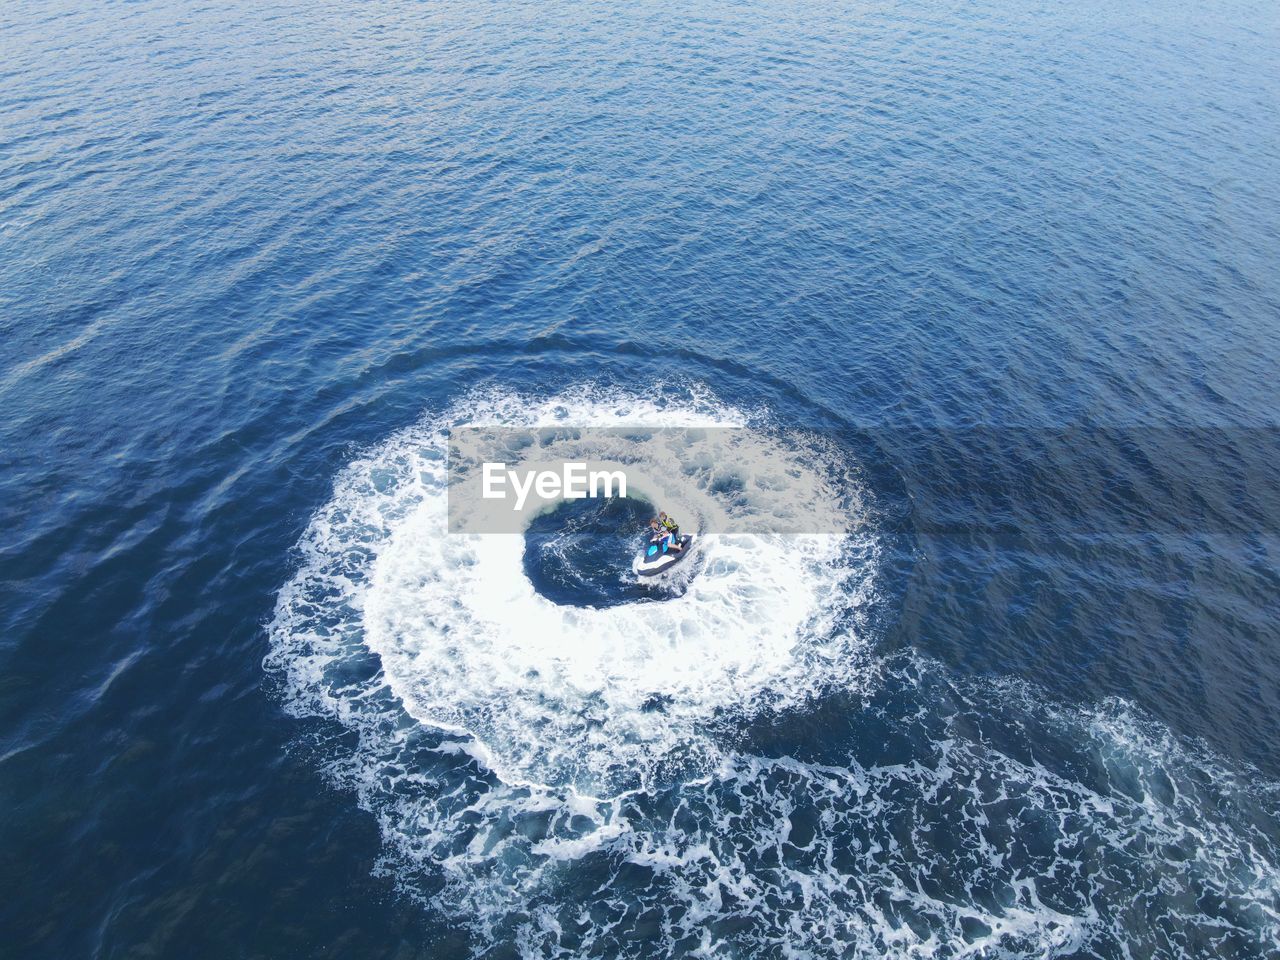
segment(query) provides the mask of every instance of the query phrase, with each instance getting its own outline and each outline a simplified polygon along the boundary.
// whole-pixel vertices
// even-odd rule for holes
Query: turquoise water
[[[1280,734],[1275,397],[1280,309],[1280,18],[1269,4],[640,4],[18,4],[0,12],[0,884],[0,941],[14,957],[618,956],[1263,957],[1280,952]],[[629,542],[634,503],[597,517],[560,514],[491,550],[442,533],[444,435],[462,425],[745,426],[761,456],[823,477],[823,495],[790,507],[844,522],[842,536],[797,542],[710,540],[678,584],[641,589],[601,544]],[[725,476],[644,440],[637,456],[673,482],[668,509],[774,510],[786,499],[756,475]]]

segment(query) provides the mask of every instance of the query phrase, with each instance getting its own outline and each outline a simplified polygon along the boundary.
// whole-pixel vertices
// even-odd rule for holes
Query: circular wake
[[[831,629],[856,617],[870,584],[875,550],[857,489],[837,483],[847,470],[816,442],[811,448],[778,439],[762,414],[751,415],[698,394],[661,402],[586,388],[544,400],[493,392],[475,394],[393,438],[351,468],[316,521],[307,545],[312,563],[292,589],[304,591],[315,577],[346,594],[344,603],[360,616],[342,625],[380,658],[388,686],[414,720],[466,738],[468,747],[502,782],[572,787],[587,795],[609,795],[715,764],[723,731],[749,713],[799,703],[831,684],[857,680],[862,649],[855,631]],[[507,534],[449,534],[448,432],[461,426],[480,433],[484,457],[511,465],[588,459],[627,466],[630,496],[677,511],[687,529],[748,529],[787,511],[805,511],[810,523],[845,533],[802,536],[715,535],[701,537],[695,562],[682,566],[683,588],[602,608],[559,604],[537,591],[524,570],[524,537]],[[545,443],[524,447],[510,444],[511,428],[564,427]],[[736,427],[734,468],[717,455],[723,427]],[[801,502],[781,492],[798,486],[811,493]]]

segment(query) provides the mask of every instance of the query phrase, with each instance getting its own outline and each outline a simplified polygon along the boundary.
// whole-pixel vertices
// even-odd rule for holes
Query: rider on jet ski
[[[653,541],[661,543],[665,540],[668,551],[679,552],[683,549],[678,542],[679,532],[679,525],[664,512],[660,512],[657,518],[652,519],[649,524],[650,534]]]

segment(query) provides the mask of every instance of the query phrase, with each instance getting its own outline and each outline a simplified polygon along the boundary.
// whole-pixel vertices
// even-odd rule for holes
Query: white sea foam
[[[476,395],[392,439],[348,474],[317,528],[316,550],[339,557],[356,548],[366,562],[351,600],[360,602],[362,642],[380,657],[387,682],[409,713],[423,724],[473,737],[488,766],[506,783],[567,784],[590,793],[608,793],[646,783],[663,760],[704,763],[716,750],[705,728],[724,715],[797,700],[857,668],[853,635],[826,632],[820,625],[858,604],[847,588],[853,559],[865,565],[875,544],[853,538],[863,524],[856,495],[808,501],[804,509],[831,514],[814,522],[849,533],[779,537],[711,534],[700,539],[697,574],[679,596],[600,609],[556,604],[537,593],[522,569],[523,538],[498,534],[447,535],[446,431],[450,427],[631,427],[626,437],[569,431],[557,442],[503,453],[510,464],[587,458],[627,464],[634,494],[679,512],[688,529],[715,528],[797,505],[778,493],[778,474],[810,472],[809,490],[831,484],[805,452],[784,447],[765,429],[745,430],[736,442],[758,448],[734,463],[757,462],[760,473],[734,477],[731,497],[718,498],[715,489],[724,481],[705,439],[687,436],[678,450],[662,428],[745,426],[745,413],[697,399],[660,405],[634,397],[584,390],[540,402],[505,394]]]
[[[867,653],[860,612],[875,600],[877,545],[860,511],[863,499],[838,453],[769,431],[767,414],[728,407],[705,393],[662,403],[584,387],[543,401],[500,393],[474,394],[384,443],[350,465],[300,545],[300,571],[280,593],[267,661],[296,714],[336,717],[358,742],[322,747],[331,771],[377,817],[389,850],[384,864],[405,891],[469,924],[478,944],[507,943],[526,956],[665,956],[673,953],[932,957],[1091,955],[1263,955],[1280,950],[1277,788],[1245,779],[1114,702],[1092,710],[1056,708],[1019,683],[952,680],[940,666],[905,654],[877,664]],[[547,425],[748,425],[773,460],[808,469],[828,497],[815,505],[849,516],[846,536],[797,538],[783,551],[763,537],[712,537],[685,591],[599,610],[557,605],[539,595],[522,572],[519,537],[444,535],[444,431],[452,424]],[[823,761],[764,755],[734,738],[763,704],[801,718],[838,693],[858,712],[853,722],[883,729]],[[704,519],[711,510],[762,509],[767,484],[718,485],[705,469],[684,471],[675,453],[641,444],[641,458],[668,486],[653,494]],[[833,728],[821,739],[824,750],[843,735]]]

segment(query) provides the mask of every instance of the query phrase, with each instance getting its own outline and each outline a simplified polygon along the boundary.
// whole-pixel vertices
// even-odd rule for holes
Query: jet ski
[[[677,537],[676,541],[681,549],[674,550],[670,548],[665,540],[648,542],[641,554],[636,557],[632,566],[634,572],[640,576],[655,576],[668,570],[682,560],[690,553],[694,535],[688,534]]]

